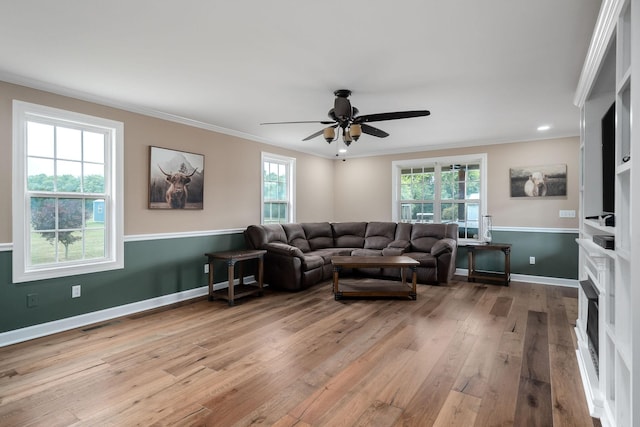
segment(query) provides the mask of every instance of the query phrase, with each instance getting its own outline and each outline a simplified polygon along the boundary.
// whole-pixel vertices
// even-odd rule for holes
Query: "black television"
[[[615,157],[615,102],[607,111],[602,118],[601,122],[602,132],[602,208],[603,214],[613,214],[615,211],[615,176],[616,172]]]

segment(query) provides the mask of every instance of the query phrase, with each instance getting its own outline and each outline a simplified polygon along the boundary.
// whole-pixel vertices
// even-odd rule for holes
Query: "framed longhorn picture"
[[[204,181],[204,155],[150,146],[149,209],[203,209]]]

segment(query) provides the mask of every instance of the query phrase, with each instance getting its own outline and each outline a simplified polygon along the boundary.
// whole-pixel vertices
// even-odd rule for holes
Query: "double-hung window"
[[[261,187],[262,205],[261,224],[280,223],[290,223],[295,222],[295,205],[294,201],[295,187],[295,159],[266,153],[262,153],[262,183]]]
[[[444,158],[420,159],[393,162],[393,217],[395,221],[414,223],[457,223],[459,227],[459,238],[463,240],[481,240],[482,232],[482,216],[486,214],[486,154],[464,156],[456,156]]]
[[[123,123],[53,108],[17,101],[13,102],[13,282],[20,282],[123,268]]]

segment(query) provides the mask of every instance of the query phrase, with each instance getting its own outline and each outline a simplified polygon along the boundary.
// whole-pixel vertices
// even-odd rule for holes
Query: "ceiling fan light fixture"
[[[323,134],[325,140],[329,143],[330,143],[334,140],[335,136],[335,133],[334,128],[330,127],[328,127],[324,129]]]
[[[357,124],[352,124],[349,129],[349,133],[354,141],[358,141],[358,140],[362,133],[361,125]]]
[[[353,139],[348,129],[345,129],[343,133],[343,140],[346,146],[348,147],[351,143]]]

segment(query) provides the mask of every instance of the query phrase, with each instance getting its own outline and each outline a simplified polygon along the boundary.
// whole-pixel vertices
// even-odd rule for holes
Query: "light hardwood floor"
[[[239,300],[234,308],[224,302],[200,300],[174,307],[124,318],[7,347],[0,349],[0,426],[76,426],[190,425],[363,426],[599,426],[588,414],[575,355],[574,323],[577,316],[577,290],[512,282],[510,287],[465,282],[463,278],[446,286],[419,285],[417,301],[394,299],[349,299],[334,301],[329,282],[299,293],[283,293],[266,290],[264,297]]]

